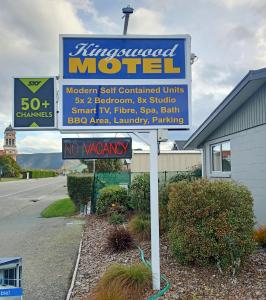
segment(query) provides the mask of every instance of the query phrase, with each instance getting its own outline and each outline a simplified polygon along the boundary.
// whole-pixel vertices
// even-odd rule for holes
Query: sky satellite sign
[[[116,159],[127,158],[132,158],[132,138],[62,138],[62,159],[96,159],[107,158],[111,159],[118,158]]]
[[[60,40],[60,107],[59,130],[85,130],[94,129],[106,130],[167,129],[188,129],[190,124],[190,97],[191,81],[190,58],[190,36],[186,35],[176,36],[113,36],[102,37],[85,35],[77,36],[61,35]]]
[[[56,111],[55,106],[55,81],[54,77],[37,78],[21,77],[19,78],[14,78],[14,88],[13,121],[13,126],[16,130],[20,129],[27,130],[37,130],[44,129],[46,130],[55,129],[56,125],[55,118]]]

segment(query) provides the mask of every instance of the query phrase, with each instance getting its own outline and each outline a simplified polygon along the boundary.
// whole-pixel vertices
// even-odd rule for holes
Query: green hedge
[[[29,178],[43,178],[54,177],[58,176],[58,173],[56,171],[50,170],[24,170],[22,173],[24,179],[27,178],[27,173],[29,173]]]
[[[186,181],[171,184],[169,188],[169,197],[168,210],[170,230],[169,235],[171,247],[177,259],[182,263],[195,263],[201,265],[205,265],[214,263],[222,269],[227,269],[236,270],[242,260],[253,251],[254,247],[253,232],[254,221],[253,206],[253,200],[251,194],[246,187],[242,186],[230,181],[219,181],[195,180],[190,182]]]
[[[73,201],[77,207],[81,204],[86,204],[91,200],[93,187],[93,176],[89,175],[79,174],[81,175],[74,174],[72,175],[68,175],[67,177],[67,181],[68,193],[70,197]]]

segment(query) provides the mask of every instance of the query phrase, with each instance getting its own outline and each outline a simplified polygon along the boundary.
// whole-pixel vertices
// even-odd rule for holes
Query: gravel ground
[[[200,299],[204,300],[223,299],[229,300],[236,299],[253,299],[266,300],[266,252],[262,251],[257,251],[245,264],[235,280],[228,276],[221,276],[216,268],[186,267],[178,264],[174,259],[170,253],[166,238],[161,238],[161,272],[166,275],[171,285],[171,289],[160,299],[170,300],[171,299]],[[97,282],[108,266],[114,263],[128,263],[139,262],[139,254],[137,249],[128,252],[117,254],[111,254],[106,251],[105,246],[105,239],[111,226],[103,219],[93,216],[88,216],[83,239],[80,262],[71,300],[79,300],[90,299],[89,294],[93,289]],[[150,247],[148,242],[143,242],[139,244],[149,259]],[[154,292],[147,292],[147,297]]]

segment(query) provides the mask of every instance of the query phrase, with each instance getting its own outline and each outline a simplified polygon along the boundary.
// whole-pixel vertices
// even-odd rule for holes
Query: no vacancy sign
[[[62,141],[62,159],[96,159],[107,158],[111,159],[118,158],[118,159],[125,158],[132,158],[132,138],[63,138]]]

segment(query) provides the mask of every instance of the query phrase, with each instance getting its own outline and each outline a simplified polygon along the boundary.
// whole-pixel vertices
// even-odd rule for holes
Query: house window
[[[16,268],[14,268],[10,269],[4,270],[4,283],[5,285],[16,286]]]
[[[212,168],[212,171],[215,172],[230,172],[231,170],[231,153],[230,142],[228,141],[225,142],[217,144],[211,146]]]

